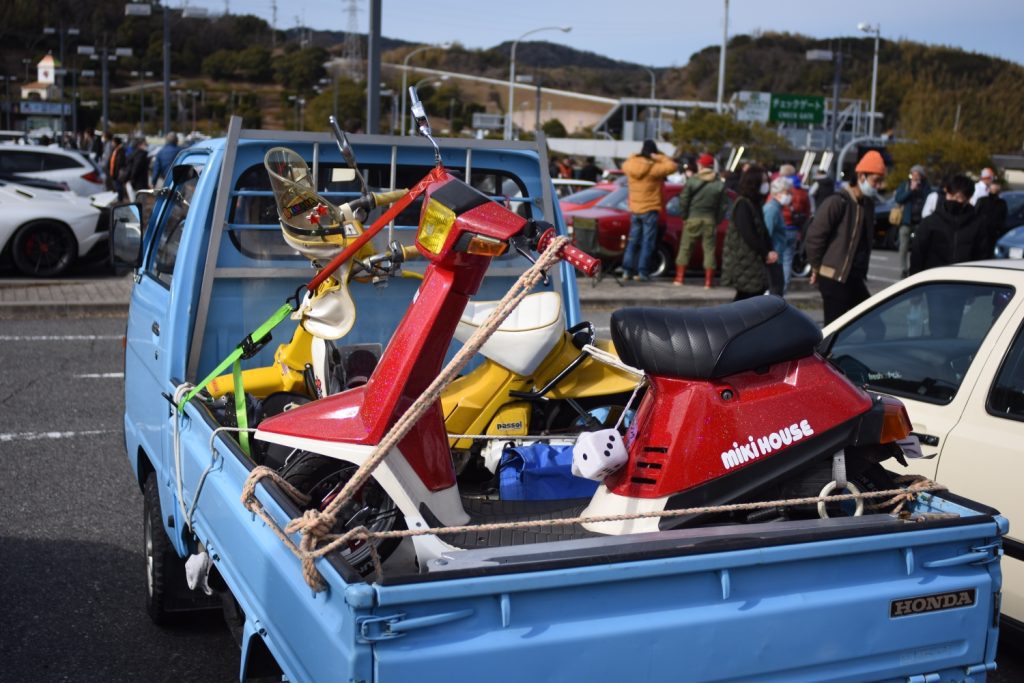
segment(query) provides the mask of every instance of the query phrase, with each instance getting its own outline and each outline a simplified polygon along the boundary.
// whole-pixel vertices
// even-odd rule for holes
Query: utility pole
[[[367,88],[367,119],[365,129],[368,134],[379,134],[380,102],[380,66],[381,24],[382,4],[381,0],[370,0],[370,11],[368,37],[367,62],[368,71]]]
[[[536,112],[535,121],[535,133],[541,130],[541,111],[542,89],[542,79],[540,74],[537,75],[536,97],[535,112]]]
[[[727,44],[728,38],[728,28],[729,0],[724,0],[723,34],[720,52],[720,56],[716,108],[716,113],[721,113],[723,107]]]
[[[833,94],[831,136],[831,142],[830,146],[832,159],[836,159],[840,97],[842,60],[842,44],[840,40],[838,47],[840,48],[834,53],[834,71]],[[837,165],[834,178],[838,182],[842,173],[842,169],[838,167],[838,160],[836,160]]]
[[[166,3],[168,0],[164,0],[163,17],[163,43],[162,47],[163,71],[163,111],[162,134],[166,136],[170,131],[170,63],[171,59],[170,50],[170,23],[169,16],[170,10]]]

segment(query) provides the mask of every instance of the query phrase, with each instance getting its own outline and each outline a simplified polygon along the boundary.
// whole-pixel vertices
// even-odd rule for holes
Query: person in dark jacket
[[[903,207],[902,215],[898,229],[899,262],[901,269],[901,276],[905,278],[909,270],[909,256],[911,241],[911,236],[922,220],[922,211],[927,197],[932,190],[927,180],[924,167],[917,165],[911,167],[908,179],[902,182],[895,192],[894,202]]]
[[[989,186],[987,195],[978,199],[975,208],[980,225],[982,244],[980,258],[992,258],[997,240],[1005,233],[1008,208],[1006,201],[999,196],[1001,192],[1001,183],[997,180],[993,180]]]
[[[763,294],[769,285],[766,265],[778,262],[778,253],[772,249],[772,242],[765,224],[762,208],[764,197],[761,193],[762,185],[767,178],[761,166],[751,165],[742,175],[737,186],[739,195],[733,207],[730,222],[723,245],[723,261],[722,284],[736,288],[735,301]]]
[[[870,296],[866,283],[874,227],[875,201],[886,172],[885,163],[878,151],[869,150],[855,166],[856,181],[842,191],[829,197],[820,205],[806,232],[805,241],[807,259],[812,268],[810,283],[818,285],[823,302],[824,324],[827,325]]]
[[[601,174],[601,170],[596,164],[594,156],[591,156],[586,158],[584,165],[577,171],[577,179],[593,182],[597,182]]]
[[[127,197],[125,185],[127,178],[126,153],[120,137],[113,135],[111,151],[107,164],[108,177],[111,179],[111,189],[117,192],[118,199],[123,202]]]
[[[131,200],[134,201],[135,193],[141,190],[149,188],[149,168],[148,145],[145,139],[140,137],[135,142],[134,147],[127,161],[127,170],[128,194]]]
[[[911,274],[932,268],[981,258],[984,241],[981,231],[981,225],[974,207],[969,203],[975,187],[972,181],[964,175],[957,175],[950,180],[946,199],[938,204],[935,213],[923,220],[915,233],[911,252],[910,267]]]

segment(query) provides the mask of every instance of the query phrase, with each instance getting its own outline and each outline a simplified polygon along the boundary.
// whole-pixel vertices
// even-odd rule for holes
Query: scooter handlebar
[[[560,258],[569,263],[586,276],[593,277],[599,272],[601,263],[599,259],[595,258],[578,248],[570,244],[565,244],[559,254]],[[538,240],[537,249],[538,253],[544,252],[552,241],[557,235],[553,227],[547,229]]]

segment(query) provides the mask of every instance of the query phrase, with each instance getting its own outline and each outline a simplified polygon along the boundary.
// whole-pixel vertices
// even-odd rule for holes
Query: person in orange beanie
[[[812,268],[811,283],[817,283],[823,301],[824,324],[827,325],[869,297],[866,281],[870,259],[875,213],[875,202],[886,173],[885,162],[879,152],[872,150],[865,153],[855,168],[856,178],[847,188],[825,200],[818,209],[806,233],[805,240],[807,258]]]

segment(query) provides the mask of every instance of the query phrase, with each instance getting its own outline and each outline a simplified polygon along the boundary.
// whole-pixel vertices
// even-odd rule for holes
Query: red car
[[[614,191],[619,186],[613,182],[603,182],[590,187],[586,187],[564,197],[559,200],[561,211],[565,214],[571,211],[576,211],[591,207]]]
[[[631,215],[628,208],[628,188],[620,185],[592,207],[566,213],[566,219],[570,232],[578,246],[593,256],[600,257],[606,273],[620,265],[630,230]],[[658,243],[650,270],[651,277],[673,275],[675,268],[675,258],[678,250],[683,223],[680,213],[680,193],[685,185],[665,183],[662,190],[663,200],[658,223]],[[728,214],[716,228],[716,264],[720,270],[723,240],[728,226]],[[702,270],[703,253],[699,241],[695,246],[687,269]],[[730,201],[735,198],[734,193],[729,192]]]

